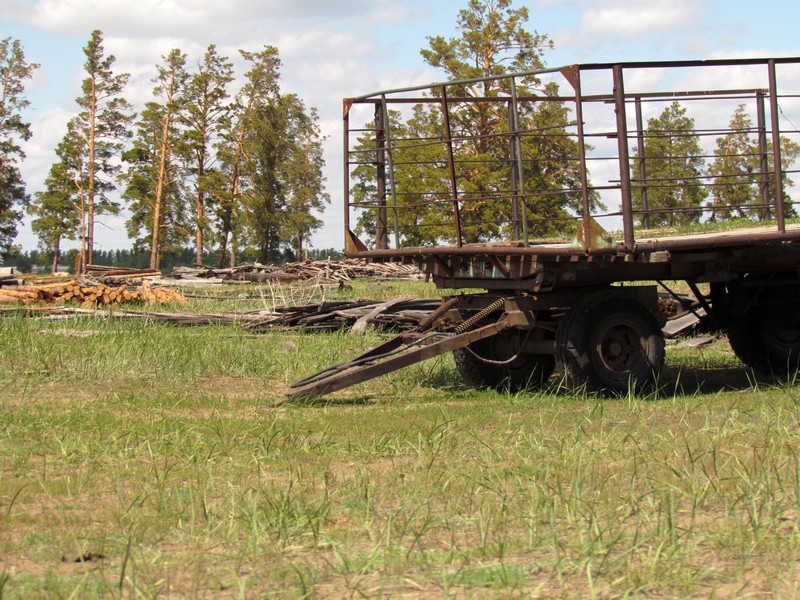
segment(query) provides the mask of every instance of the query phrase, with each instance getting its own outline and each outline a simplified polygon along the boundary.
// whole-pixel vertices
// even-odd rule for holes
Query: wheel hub
[[[629,372],[635,368],[639,361],[643,360],[643,347],[644,341],[637,330],[628,323],[618,323],[606,328],[602,335],[598,347],[598,353],[603,363],[608,370],[619,373]]]

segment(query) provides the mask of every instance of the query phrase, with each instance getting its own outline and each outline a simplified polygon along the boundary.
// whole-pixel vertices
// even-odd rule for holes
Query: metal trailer
[[[712,328],[726,332],[735,353],[747,366],[780,373],[800,367],[800,225],[791,222],[796,213],[791,196],[800,124],[800,57],[784,58],[571,65],[563,68],[383,91],[344,100],[343,120],[345,232],[347,257],[417,264],[439,288],[468,291],[450,297],[413,331],[398,336],[354,359],[293,383],[287,398],[309,398],[329,393],[452,350],[465,383],[476,386],[537,387],[558,368],[569,385],[608,393],[652,388],[664,363],[663,316],[659,310],[659,287],[671,292],[672,281],[685,281]],[[674,118],[661,125],[656,119],[668,108]],[[370,241],[369,248],[353,231]]]

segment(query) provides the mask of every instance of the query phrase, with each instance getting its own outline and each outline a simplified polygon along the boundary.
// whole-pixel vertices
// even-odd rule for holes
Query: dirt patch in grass
[[[0,388],[0,401],[5,406],[13,407],[58,404],[86,404],[116,396],[173,396],[188,395],[200,398],[219,398],[235,402],[265,400],[272,401],[282,397],[284,393],[283,385],[275,381],[257,378],[209,376],[180,380],[166,381],[161,378],[111,376],[102,380],[53,380],[34,381],[17,379]]]

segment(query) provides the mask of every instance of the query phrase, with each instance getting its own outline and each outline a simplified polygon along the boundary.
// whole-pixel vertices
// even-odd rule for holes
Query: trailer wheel
[[[796,301],[797,296],[777,290],[773,296],[784,299],[776,303],[771,302],[763,306],[753,307],[736,319],[729,328],[727,333],[730,344],[735,354],[744,364],[762,372],[773,373],[786,373],[800,368],[800,308]]]
[[[520,349],[525,341],[526,332],[506,332],[477,342],[466,348],[454,350],[453,354],[456,366],[464,382],[469,386],[481,389],[485,388],[508,389],[514,392],[542,387],[555,369],[555,357],[551,355],[520,353]]]
[[[622,292],[611,290],[590,295],[578,302],[563,318],[556,335],[556,355],[558,364],[565,376],[567,384],[573,388],[585,387],[587,391],[626,393],[630,388],[640,391],[648,389],[654,385],[664,361],[664,340],[658,321],[655,316],[645,305]]]

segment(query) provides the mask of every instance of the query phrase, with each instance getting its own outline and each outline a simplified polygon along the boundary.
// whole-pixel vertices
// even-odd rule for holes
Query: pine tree
[[[319,128],[317,111],[313,108],[307,111],[302,101],[294,96],[284,97],[292,108],[293,122],[294,126],[289,133],[287,141],[290,146],[290,158],[283,166],[285,185],[284,190],[287,197],[281,236],[283,241],[294,249],[295,259],[300,261],[310,240],[311,233],[323,225],[323,221],[312,213],[321,213],[330,201],[330,196],[325,190],[325,179],[322,173],[325,164],[322,146],[324,139]]]
[[[165,58],[165,66],[159,66],[154,95],[162,97],[162,104],[158,105],[153,102],[150,107],[158,119],[160,134],[156,151],[157,163],[155,187],[153,198],[153,212],[151,228],[150,261],[150,269],[160,268],[161,248],[162,240],[166,239],[168,233],[165,214],[171,207],[172,216],[182,213],[182,198],[174,177],[173,171],[178,168],[173,163],[173,154],[180,135],[175,128],[185,104],[185,87],[188,76],[185,70],[186,55],[175,49]]]
[[[390,110],[389,123],[380,128],[376,120],[387,120],[387,115],[380,116],[366,129],[381,129],[392,137],[391,159],[398,167],[393,170],[394,194],[398,207],[388,220],[397,220],[401,233],[399,244],[455,243],[452,203],[441,201],[453,194],[447,170],[440,167],[450,162],[444,146],[412,141],[441,139],[443,133],[451,140],[464,243],[520,236],[512,210],[512,166],[508,158],[512,138],[509,120],[508,100],[511,95],[511,80],[498,78],[504,74],[534,71],[544,68],[543,53],[553,45],[548,36],[526,28],[529,15],[526,7],[514,8],[511,0],[472,0],[459,12],[456,24],[459,35],[448,39],[441,36],[428,37],[429,48],[420,50],[426,63],[444,71],[448,80],[469,82],[447,86],[450,131],[445,131],[441,104],[416,105],[412,114],[404,120]],[[551,101],[520,103],[518,131],[535,133],[521,136],[526,188],[538,191],[526,197],[530,235],[561,234],[572,228],[568,208],[577,211],[581,208],[580,174],[577,159],[579,149],[575,138],[566,132],[572,117],[563,102]],[[515,78],[518,97],[558,96],[558,87],[530,75]],[[374,169],[359,165],[354,171],[354,195],[361,203],[374,204],[377,193],[368,182],[374,177]],[[362,158],[374,152],[376,141],[364,136],[356,148]],[[362,231],[376,222],[376,210],[364,211],[358,222]],[[590,205],[599,205],[598,193],[591,191]],[[498,102],[474,102],[474,98],[498,98]],[[376,248],[386,243],[376,238]],[[453,102],[452,98],[465,98],[464,102]],[[548,168],[558,162],[560,169]],[[442,92],[433,88],[434,97]]]
[[[245,155],[249,158],[242,165],[248,184],[242,199],[247,238],[257,251],[257,260],[264,262],[278,262],[284,257],[284,250],[293,249],[296,258],[302,257],[303,248],[313,230],[321,226],[321,221],[312,213],[321,211],[329,200],[324,188],[322,149],[322,138],[318,130],[316,111],[307,111],[303,103],[295,94],[273,96],[255,112],[252,134],[245,139]]]
[[[643,159],[636,157],[631,160],[632,173],[639,173],[639,161],[644,160],[647,178],[649,225],[653,227],[683,225],[700,221],[702,203],[709,192],[702,182],[705,171],[705,162],[703,158],[698,136],[694,131],[694,120],[686,115],[686,110],[677,100],[663,110],[660,116],[649,119],[645,134]],[[632,190],[633,207],[637,210],[642,210],[642,199],[641,186],[634,186]],[[638,147],[633,152],[638,155]]]
[[[149,268],[160,269],[163,251],[177,253],[188,236],[184,187],[185,174],[182,162],[175,154],[182,148],[182,114],[185,108],[185,88],[188,75],[184,69],[186,56],[175,48],[164,58],[164,64],[158,66],[153,93],[160,101],[148,102],[137,125],[137,135],[132,149],[123,155],[129,167],[124,177],[127,185],[123,197],[130,202],[131,216],[127,223],[129,235],[137,238],[136,246],[141,249],[147,247],[150,255]]]
[[[129,126],[133,118],[131,107],[121,95],[129,78],[128,74],[114,74],[112,68],[116,60],[113,55],[106,55],[102,43],[102,31],[94,30],[84,50],[87,59],[84,66],[87,75],[82,84],[82,94],[76,100],[82,110],[79,116],[81,135],[85,142],[84,152],[87,172],[86,205],[86,238],[82,250],[82,265],[90,264],[93,258],[95,218],[105,212],[113,214],[119,211],[118,204],[109,198],[108,193],[115,189],[114,179],[120,168],[114,160],[123,147],[123,142],[130,137]]]
[[[250,63],[250,68],[245,75],[247,81],[237,95],[233,124],[224,135],[220,147],[220,156],[223,161],[227,179],[227,188],[221,198],[216,210],[219,227],[219,248],[218,267],[224,264],[226,254],[230,254],[230,266],[235,265],[236,255],[236,236],[241,233],[242,224],[240,217],[242,196],[247,190],[250,184],[247,171],[245,148],[255,131],[268,113],[264,109],[270,101],[278,96],[279,88],[278,82],[280,63],[277,49],[272,46],[266,46],[259,52],[240,51],[243,58]],[[269,129],[261,126],[262,132]]]
[[[31,138],[30,124],[25,122],[21,113],[29,104],[24,93],[26,80],[30,79],[39,65],[27,61],[20,41],[7,37],[0,39],[0,254],[7,255],[10,251],[13,240],[17,233],[17,223],[23,218],[18,208],[24,206],[30,201],[17,164],[26,157],[20,143]]]
[[[189,156],[194,185],[195,262],[199,265],[203,264],[204,258],[205,232],[209,223],[207,212],[207,202],[219,194],[224,185],[224,176],[216,164],[216,156],[212,148],[221,131],[229,128],[230,114],[231,108],[228,102],[228,85],[233,79],[233,71],[232,64],[227,58],[219,56],[214,45],[210,45],[207,50],[197,72],[191,77],[186,90],[187,102],[183,119],[185,127],[185,150]]]
[[[83,233],[81,225],[85,220],[84,208],[85,176],[82,159],[82,140],[78,137],[74,120],[68,124],[68,130],[55,150],[59,160],[52,165],[45,181],[45,189],[35,194],[34,202],[28,207],[29,213],[35,217],[31,223],[32,229],[39,239],[39,248],[50,255],[51,274],[56,272],[61,252],[61,243],[64,239],[73,240]]]
[[[715,160],[709,167],[708,174],[714,177],[711,204],[713,208],[712,219],[724,220],[733,216],[744,217],[751,212],[747,206],[757,201],[758,193],[757,185],[759,168],[758,144],[750,137],[753,130],[752,121],[743,104],[738,106],[731,118],[728,133],[716,140],[717,147],[714,152]]]
[[[448,92],[452,97],[491,97],[510,92],[510,80],[492,79],[507,73],[537,70],[544,67],[543,56],[545,50],[554,46],[548,36],[529,31],[524,27],[529,17],[527,7],[512,8],[512,0],[469,0],[468,7],[459,11],[456,26],[461,35],[448,39],[438,36],[428,38],[429,48],[421,50],[421,55],[427,63],[444,71],[450,80],[469,80],[484,78],[481,82],[452,87]],[[466,166],[456,174],[464,201],[461,213],[464,242],[486,241],[500,235],[498,221],[511,218],[498,219],[499,205],[493,198],[498,187],[506,187],[499,182],[507,178],[507,174],[498,168],[497,158],[507,155],[508,141],[496,134],[508,130],[508,114],[502,103],[469,103],[462,107],[453,107],[450,116],[452,138],[469,140],[462,144],[455,144],[454,153]],[[534,77],[520,79],[518,93],[522,95],[532,95],[531,90],[542,87],[540,81]]]

